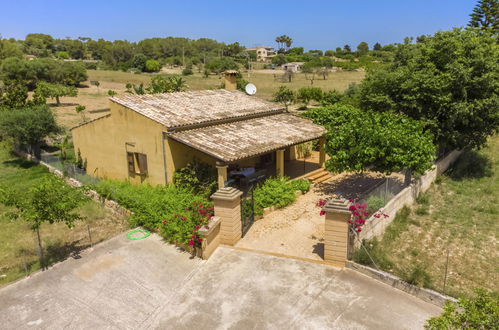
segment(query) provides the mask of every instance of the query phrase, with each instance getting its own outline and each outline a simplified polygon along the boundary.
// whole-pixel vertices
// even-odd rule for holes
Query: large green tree
[[[423,123],[427,129],[432,131],[437,145],[445,149],[481,147],[486,141],[488,136],[497,131],[499,124],[499,50],[497,37],[476,29],[455,29],[451,31],[438,32],[433,36],[422,38],[415,44],[403,44],[398,46],[393,63],[390,66],[369,72],[360,86],[360,104],[362,108],[383,112],[388,111],[402,113]]]
[[[37,156],[39,152],[39,146],[44,138],[51,134],[59,133],[61,129],[57,124],[50,108],[46,105],[39,105],[41,106],[19,108],[17,109],[0,109],[0,136],[3,138],[8,138],[12,140],[15,145],[28,148],[29,152]]]
[[[327,130],[325,150],[330,157],[326,162],[326,168],[333,172],[360,172],[370,170],[386,173],[390,173],[394,171],[406,170],[406,185],[410,182],[411,172],[422,173],[431,168],[436,148],[432,142],[432,136],[429,131],[425,131],[421,122],[411,119],[404,115],[391,112],[381,112],[365,111],[348,105],[340,104],[308,110],[304,115],[318,124],[325,126]]]
[[[33,100],[34,98],[35,103],[42,104],[46,103],[46,98],[55,98],[56,103],[59,107],[60,103],[60,97],[68,96],[71,97],[77,97],[77,90],[75,87],[49,83],[43,81],[38,83],[33,95]]]
[[[491,29],[495,34],[499,33],[499,0],[479,0],[472,13],[470,16],[469,26],[474,27],[479,27],[489,29]]]

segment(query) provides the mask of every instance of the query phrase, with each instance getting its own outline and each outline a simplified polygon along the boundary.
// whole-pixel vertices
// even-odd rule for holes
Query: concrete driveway
[[[442,312],[439,308],[348,269],[341,269],[297,260],[239,251],[228,248],[219,248],[209,261],[194,259],[153,235],[143,240],[131,241],[120,235],[83,253],[81,259],[71,259],[0,290],[0,323],[2,329],[190,329],[194,328],[213,329],[319,329],[327,328],[356,329],[421,329],[427,318]]]

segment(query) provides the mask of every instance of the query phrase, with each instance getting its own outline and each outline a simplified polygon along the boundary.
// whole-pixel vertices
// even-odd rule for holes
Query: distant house
[[[300,71],[304,63],[305,62],[290,62],[282,65],[280,66],[284,69],[282,70],[296,72]]]
[[[275,50],[271,47],[267,46],[260,46],[252,48],[247,48],[246,51],[255,51],[257,56],[257,61],[262,62],[267,62],[271,60],[276,54]]]
[[[259,172],[268,175],[286,175],[285,161],[296,159],[299,152],[294,146],[308,141],[319,139],[323,147],[325,129],[306,119],[285,113],[281,106],[235,90],[207,90],[143,95],[123,94],[110,98],[110,114],[83,124],[72,129],[75,153],[79,155],[86,165],[87,173],[98,177],[125,180],[137,183],[164,184],[173,183],[173,173],[195,159],[200,160],[217,168],[219,186],[225,186],[231,173],[250,168],[241,173]],[[235,75],[226,75],[226,88],[235,89]],[[324,163],[325,155],[321,146],[320,166]]]

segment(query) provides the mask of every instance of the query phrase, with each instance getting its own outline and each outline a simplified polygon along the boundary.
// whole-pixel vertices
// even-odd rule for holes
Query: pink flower
[[[205,226],[205,229],[209,229],[210,227],[209,226]]]
[[[365,217],[369,216],[369,213],[367,212],[362,213],[365,215],[363,216],[367,216]]]
[[[356,210],[356,206],[352,205],[350,206],[349,207],[350,212],[351,211],[355,211]]]
[[[199,229],[200,227],[200,225],[196,225],[196,229]]]
[[[388,214],[384,214],[382,215],[386,218],[390,216]]]
[[[191,238],[195,239],[196,237],[196,235],[192,235]]]
[[[379,214],[375,214],[374,216],[375,218],[379,218],[382,216]]]
[[[186,221],[188,219],[184,216],[182,216],[181,219],[182,221]]]
[[[190,245],[188,246],[192,246],[196,243],[192,240],[190,240],[188,244]]]
[[[320,213],[321,217],[323,214],[324,216],[326,212],[323,210],[321,210]]]
[[[198,242],[202,242],[204,240],[202,238],[198,238]]]
[[[352,203],[354,202],[354,199],[349,199],[349,202]]]
[[[361,228],[357,228],[356,230],[357,232],[361,232],[363,230]]]
[[[354,217],[355,216],[359,216],[359,213],[357,212],[353,212]]]

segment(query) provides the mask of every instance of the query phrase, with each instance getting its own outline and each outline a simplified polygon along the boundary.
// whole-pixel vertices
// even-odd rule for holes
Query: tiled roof
[[[111,100],[119,104],[129,108],[153,120],[170,128],[201,124],[234,118],[241,118],[269,113],[278,113],[282,112],[282,107],[278,104],[266,101],[239,91],[229,91],[221,89],[217,90],[192,91],[160,94],[148,94],[142,95],[124,94],[112,97]]]
[[[289,114],[279,114],[268,116],[190,130],[182,131],[170,135],[171,138],[210,155],[220,160],[227,162],[233,162],[237,160],[247,158],[311,140],[321,137],[325,133],[325,129],[321,126],[314,124],[310,120],[302,118]]]

